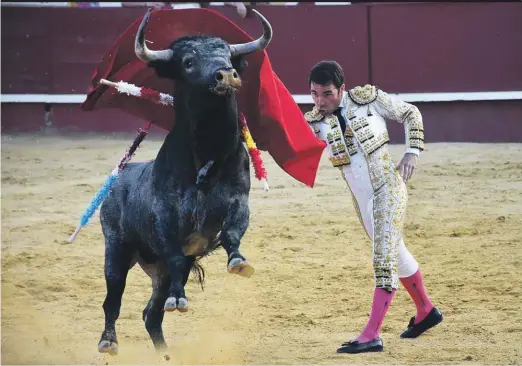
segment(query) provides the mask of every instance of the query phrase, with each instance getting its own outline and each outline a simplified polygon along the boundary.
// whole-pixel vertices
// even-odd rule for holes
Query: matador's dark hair
[[[342,67],[335,61],[324,60],[317,63],[310,71],[308,81],[309,81],[309,85],[313,82],[322,85],[326,85],[332,83],[338,90],[344,82],[344,73]]]

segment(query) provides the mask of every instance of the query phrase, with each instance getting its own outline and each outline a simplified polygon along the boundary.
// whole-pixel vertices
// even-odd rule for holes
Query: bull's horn
[[[149,20],[152,9],[148,9],[138,29],[135,40],[135,53],[138,58],[145,62],[149,62],[153,61],[164,60],[166,61],[172,58],[173,54],[173,51],[169,49],[157,51],[151,50],[148,49],[145,43],[145,29],[147,24]]]
[[[259,51],[267,47],[271,40],[272,36],[272,28],[270,24],[267,19],[256,10],[252,9],[254,13],[259,19],[261,21],[264,31],[262,36],[256,40],[247,43],[230,45],[231,57],[249,54],[254,52]]]

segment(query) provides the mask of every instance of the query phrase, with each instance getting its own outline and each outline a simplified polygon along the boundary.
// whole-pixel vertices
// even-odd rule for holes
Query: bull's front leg
[[[252,276],[255,271],[254,268],[245,258],[240,252],[240,242],[248,227],[249,223],[249,219],[248,196],[238,198],[234,199],[229,208],[227,216],[224,221],[220,236],[220,240],[228,255],[228,264],[227,269],[229,273],[234,273],[246,277]]]
[[[185,293],[183,277],[187,269],[190,265],[190,261],[185,256],[182,251],[182,241],[177,234],[179,231],[179,224],[168,215],[168,211],[158,211],[165,213],[160,215],[156,214],[155,228],[159,241],[160,251],[164,259],[167,266],[170,279],[170,284],[168,292],[168,297],[164,305],[164,311],[173,311],[177,310],[181,312],[188,312],[188,304]]]
[[[185,312],[188,311],[188,302],[184,291],[183,274],[187,272],[187,268],[190,264],[187,257],[183,254],[181,250],[176,251],[169,256],[167,260],[167,264],[169,272],[171,278],[171,282],[169,290],[169,294],[164,306],[164,310],[169,312],[177,310],[181,312]],[[180,250],[181,248],[181,241],[179,244]]]

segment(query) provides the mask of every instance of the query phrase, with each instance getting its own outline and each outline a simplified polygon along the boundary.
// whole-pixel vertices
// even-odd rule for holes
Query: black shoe
[[[368,342],[360,343],[357,341],[352,341],[341,344],[343,345],[338,349],[337,348],[337,353],[345,353],[354,354],[366,352],[383,352],[383,343],[381,338],[378,337]]]
[[[414,324],[415,317],[411,318],[406,331],[405,331],[399,336],[402,338],[415,338],[419,336],[427,330],[433,327],[442,322],[443,318],[442,314],[438,308],[434,307],[426,317],[426,318],[417,324]]]

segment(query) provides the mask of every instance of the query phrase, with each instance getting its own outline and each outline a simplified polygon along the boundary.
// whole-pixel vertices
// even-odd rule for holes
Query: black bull
[[[220,38],[205,36],[190,36],[175,40],[167,50],[150,51],[145,44],[145,28],[150,16],[150,10],[144,17],[136,35],[135,50],[136,56],[154,68],[159,76],[175,80],[176,124],[166,138],[154,162],[128,164],[104,201],[100,211],[101,223],[105,241],[105,273],[107,292],[103,307],[105,314],[105,327],[98,346],[100,352],[117,353],[118,347],[115,324],[119,314],[128,272],[137,262],[152,279],[152,295],[143,313],[145,326],[157,351],[166,347],[162,327],[164,311],[188,311],[188,305],[184,289],[191,270],[195,270],[201,283],[205,274],[197,261],[221,245],[228,254],[227,271],[249,277],[255,270],[239,252],[240,242],[249,224],[249,211],[248,202],[250,187],[249,158],[241,141],[235,92],[241,87],[240,72],[247,66],[241,56],[264,49],[270,41],[272,34],[271,26],[261,14],[255,12],[263,25],[264,33],[259,39],[244,44],[230,45]]]

